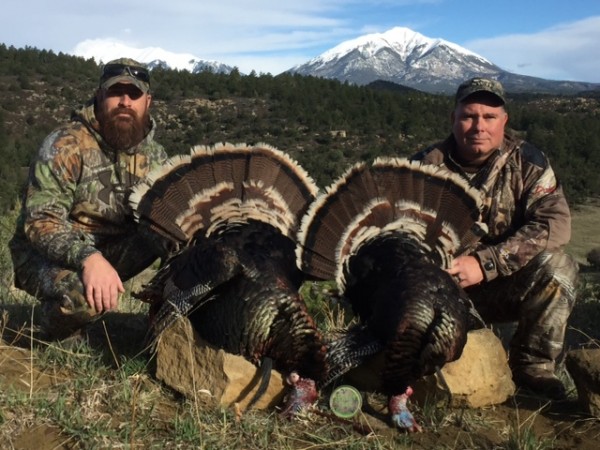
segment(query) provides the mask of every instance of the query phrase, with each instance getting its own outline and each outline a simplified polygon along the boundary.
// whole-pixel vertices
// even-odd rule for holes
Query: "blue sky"
[[[383,32],[396,26],[407,27],[430,38],[440,38],[453,42],[479,54],[506,70],[517,73],[554,79],[600,82],[600,0],[510,0],[487,2],[464,0],[304,0],[300,2],[286,2],[282,0],[160,0],[107,0],[92,3],[79,0],[3,0],[0,22],[0,42],[17,47],[30,46],[57,52],[76,53],[79,44],[91,40],[108,45],[116,43],[139,49],[153,47],[237,66],[244,73],[252,71],[276,74],[307,61],[342,42],[368,33]]]

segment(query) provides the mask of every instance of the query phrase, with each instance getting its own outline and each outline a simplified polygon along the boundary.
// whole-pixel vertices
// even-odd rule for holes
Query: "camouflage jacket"
[[[167,156],[162,146],[153,140],[155,125],[153,118],[150,131],[141,143],[125,152],[117,152],[108,146],[98,132],[98,123],[94,114],[93,99],[81,109],[73,113],[71,122],[54,130],[43,142],[36,158],[30,168],[27,188],[15,235],[10,243],[15,267],[25,263],[32,251],[37,251],[48,259],[65,267],[77,270],[86,257],[98,251],[97,246],[108,240],[134,232],[135,225],[128,201],[130,187],[153,168],[163,163]]]
[[[562,189],[544,153],[529,143],[514,138],[506,134],[501,148],[495,151],[484,165],[474,173],[469,173],[451,157],[456,144],[452,136],[419,152],[412,158],[428,164],[443,165],[452,171],[461,174],[471,185],[480,190],[484,203],[482,218],[489,230],[472,254],[478,258],[487,281],[516,272],[542,251],[558,249],[569,242],[571,234],[571,220],[570,211]]]

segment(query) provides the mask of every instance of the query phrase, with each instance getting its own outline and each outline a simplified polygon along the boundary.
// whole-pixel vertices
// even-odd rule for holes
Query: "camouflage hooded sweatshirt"
[[[469,183],[480,191],[484,204],[482,216],[488,227],[488,234],[483,237],[478,247],[472,254],[479,259],[486,282],[501,276],[507,276],[519,270],[544,250],[554,251],[568,243],[571,235],[571,217],[567,201],[545,154],[531,144],[506,134],[501,147],[494,152],[482,167],[472,170],[459,165],[452,157],[456,148],[456,143],[452,135],[444,141],[433,145],[416,154],[413,158],[427,164],[442,165],[462,175]]]
[[[94,101],[90,100],[82,109],[73,113],[71,122],[54,130],[43,142],[35,160],[31,165],[26,195],[14,238],[10,243],[15,267],[25,264],[34,251],[57,265],[74,270],[80,269],[85,258],[98,251],[98,245],[125,237],[135,231],[135,225],[128,201],[130,187],[152,169],[163,163],[167,156],[162,146],[153,140],[155,123],[152,118],[150,130],[142,142],[126,151],[114,151],[99,134],[99,124],[94,113]]]

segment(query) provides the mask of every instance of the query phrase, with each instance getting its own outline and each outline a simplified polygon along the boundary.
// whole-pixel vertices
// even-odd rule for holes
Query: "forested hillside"
[[[171,154],[186,152],[193,145],[221,142],[265,142],[287,152],[300,161],[320,186],[324,186],[353,162],[382,155],[407,155],[448,134],[452,98],[403,89],[389,89],[381,84],[359,87],[334,81],[296,75],[241,74],[236,71],[229,75],[158,69],[152,72],[153,112],[159,126],[157,138]],[[53,127],[67,119],[71,111],[90,97],[97,86],[99,68],[94,61],[32,48],[17,49],[0,44],[0,211],[12,207],[16,202],[24,171],[43,138]],[[576,202],[591,195],[600,195],[600,96],[587,95],[571,97],[553,97],[534,95],[509,96],[510,127],[517,133],[546,151],[565,186],[570,200]]]

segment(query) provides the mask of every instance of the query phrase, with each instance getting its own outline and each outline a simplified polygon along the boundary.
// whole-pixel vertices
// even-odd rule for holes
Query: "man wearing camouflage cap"
[[[131,59],[121,58],[103,65],[98,88],[93,98],[72,115],[70,122],[52,131],[43,142],[30,168],[27,188],[15,233],[9,244],[15,272],[15,285],[41,300],[43,327],[48,339],[64,339],[77,334],[83,326],[106,312],[117,308],[119,295],[124,292],[123,281],[139,273],[158,257],[137,233],[132,213],[127,203],[130,187],[167,158],[162,146],[154,141],[155,123],[149,113],[151,101],[149,72],[144,65]]]
[[[456,258],[448,271],[467,292],[484,319],[489,322],[518,322],[510,344],[509,361],[516,386],[557,400],[566,396],[564,385],[555,374],[556,364],[563,350],[566,325],[576,298],[577,263],[562,250],[570,239],[571,229],[570,211],[561,187],[545,154],[534,146],[505,132],[508,117],[504,89],[498,81],[484,78],[473,78],[461,84],[456,92],[454,109],[451,114],[452,132],[448,138],[431,146],[416,154],[413,159],[447,168],[462,175],[471,185],[480,191],[484,204],[482,216],[489,230],[472,252]]]

